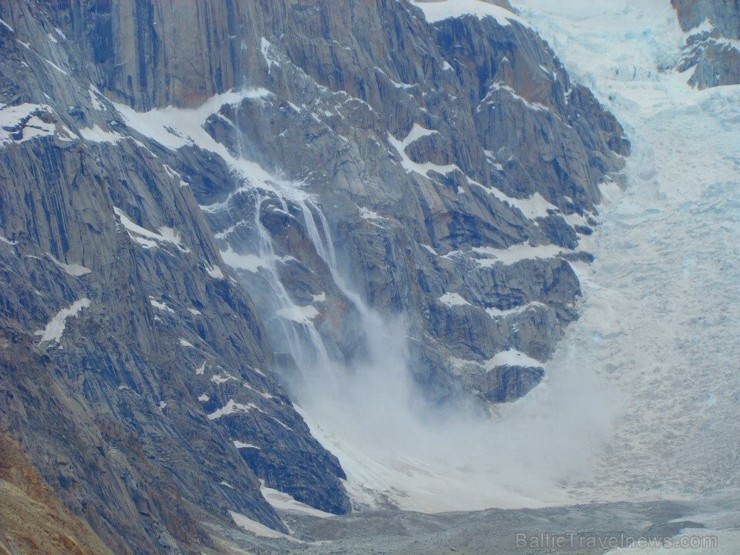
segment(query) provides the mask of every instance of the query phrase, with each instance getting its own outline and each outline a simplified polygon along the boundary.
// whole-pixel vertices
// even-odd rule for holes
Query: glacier
[[[737,174],[740,161],[738,85],[725,86],[699,91],[687,86],[687,74],[669,70],[677,61],[685,38],[668,3],[614,2],[588,4],[533,0],[520,3],[525,15],[558,52],[571,72],[589,85],[627,127],[635,149],[626,169],[627,187],[605,209],[601,227],[594,239],[595,265],[578,273],[586,284],[585,312],[564,346],[566,364],[576,364],[604,377],[622,401],[611,441],[593,481],[582,489],[603,498],[675,497],[714,494],[740,488],[740,454],[736,446],[740,435],[740,379],[736,338],[740,329],[740,248],[740,191]]]

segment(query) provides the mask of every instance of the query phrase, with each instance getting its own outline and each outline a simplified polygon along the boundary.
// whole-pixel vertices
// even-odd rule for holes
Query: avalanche
[[[425,511],[462,510],[498,506],[538,506],[572,502],[697,497],[734,494],[740,485],[740,455],[736,446],[740,432],[740,378],[736,337],[740,331],[740,271],[740,195],[737,182],[740,109],[737,86],[696,91],[685,84],[689,76],[672,70],[685,40],[669,2],[522,0],[516,3],[523,17],[545,37],[576,79],[589,86],[628,129],[634,150],[625,173],[625,191],[604,184],[601,227],[587,247],[597,258],[592,266],[573,263],[584,286],[584,312],[580,321],[572,325],[548,368],[547,380],[526,398],[503,407],[500,416],[487,423],[469,417],[451,416],[432,431],[412,416],[385,405],[361,407],[369,417],[366,426],[355,429],[337,424],[343,410],[325,406],[302,411],[316,436],[341,459],[356,499],[373,504],[380,496],[408,509]],[[376,438],[372,431],[379,426],[388,432]],[[400,360],[388,360],[386,366],[402,364]]]

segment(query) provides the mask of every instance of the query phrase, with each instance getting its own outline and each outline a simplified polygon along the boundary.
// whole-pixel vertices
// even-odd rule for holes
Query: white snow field
[[[625,169],[626,191],[605,183],[601,228],[584,246],[597,257],[593,266],[575,264],[584,289],[583,315],[569,330],[553,360],[548,362],[545,382],[523,399],[501,407],[501,415],[488,421],[446,414],[431,426],[394,400],[407,396],[402,347],[392,345],[402,330],[387,332],[383,359],[374,378],[355,386],[344,405],[324,402],[300,407],[313,432],[340,460],[348,475],[348,486],[357,502],[373,504],[386,499],[402,508],[427,512],[550,505],[594,501],[686,499],[736,495],[740,487],[740,192],[738,177],[740,158],[740,86],[697,91],[685,84],[689,76],[670,69],[679,58],[684,37],[668,0],[516,0],[521,16],[546,38],[575,80],[589,86],[625,127],[634,149]],[[363,416],[348,421],[347,410]],[[737,513],[725,520],[740,525]]]

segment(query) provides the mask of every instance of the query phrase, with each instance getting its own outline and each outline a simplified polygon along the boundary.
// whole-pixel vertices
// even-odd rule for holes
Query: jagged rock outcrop
[[[577,317],[578,280],[569,260],[589,257],[577,245],[596,223],[599,183],[621,167],[629,146],[618,123],[585,88],[574,84],[547,45],[510,11],[437,18],[426,5],[394,0],[313,1],[233,0],[208,2],[76,0],[51,4],[29,0],[8,0],[0,6],[0,290],[0,429],[20,440],[26,454],[72,512],[83,517],[114,552],[174,553],[211,545],[202,521],[230,522],[230,510],[282,531],[285,526],[261,495],[258,479],[312,506],[340,514],[350,509],[338,461],[312,437],[287,394],[317,361],[330,360],[349,368],[371,356],[359,306],[406,318],[411,371],[432,402],[471,397],[483,404],[517,399],[538,383],[564,326]]]
[[[693,67],[694,71],[689,80],[690,84],[701,89],[710,87],[740,83],[740,49],[737,44],[740,39],[740,4],[733,0],[671,0],[682,29],[690,34],[687,40],[684,56],[677,69],[684,71]]]

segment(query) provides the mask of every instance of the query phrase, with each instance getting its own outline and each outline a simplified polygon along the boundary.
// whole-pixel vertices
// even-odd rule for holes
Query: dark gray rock
[[[736,43],[740,38],[740,4],[734,0],[671,0],[682,29],[692,34],[688,37],[683,57],[678,66],[679,71],[685,71],[693,67],[694,71],[688,82],[700,89],[711,87],[740,83],[740,51]]]
[[[714,27],[720,36],[736,40],[740,39],[740,22],[738,18],[740,14],[738,4],[735,0],[670,0],[677,13],[681,28],[685,31],[691,31],[707,21]]]
[[[524,396],[541,381],[546,371],[540,367],[504,365],[496,367],[485,372],[471,375],[471,381],[481,392],[482,397],[490,402],[497,403],[512,401]]]

